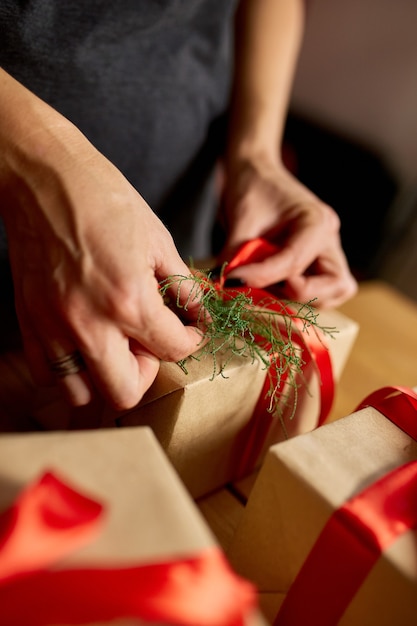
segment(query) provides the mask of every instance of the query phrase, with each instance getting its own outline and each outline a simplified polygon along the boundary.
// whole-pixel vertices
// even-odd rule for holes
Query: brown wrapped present
[[[312,432],[272,447],[259,474],[240,524],[233,539],[228,556],[236,570],[257,585],[265,614],[275,624],[289,626],[302,623],[324,626],[338,624],[346,626],[391,625],[411,626],[416,624],[417,608],[417,395],[410,401],[413,391],[388,394],[382,403],[369,406]]]
[[[149,623],[200,624],[261,626],[264,622],[254,608],[252,587],[232,572],[192,501],[148,428],[65,433],[42,433],[3,435],[0,440],[0,511],[14,505],[2,514],[0,528],[0,624],[10,626],[25,624],[102,623],[139,624]],[[211,582],[206,586],[206,575],[222,579],[228,597]],[[210,605],[217,607],[208,619]],[[175,620],[165,619],[171,613]]]
[[[191,360],[187,363],[188,375],[175,363],[162,363],[157,378],[138,406],[129,411],[118,413],[99,404],[71,411],[57,398],[40,401],[34,415],[43,428],[56,429],[80,427],[151,426],[167,455],[193,497],[199,497],[253,470],[271,444],[316,427],[320,410],[320,387],[318,371],[312,361],[303,371],[304,380],[300,388],[295,416],[271,419],[271,414],[253,416],[258,401],[265,393],[266,368],[256,359],[217,354],[217,368],[223,367],[222,357],[228,361],[223,373],[213,376],[213,361],[209,355],[200,360]],[[358,324],[336,311],[324,311],[319,314],[320,325],[338,329],[333,338],[326,338],[335,382],[339,378],[358,332]],[[253,450],[249,450],[253,437],[262,427],[265,432]],[[241,461],[248,451],[252,459],[243,467]],[[292,401],[290,397],[288,407],[291,412]]]

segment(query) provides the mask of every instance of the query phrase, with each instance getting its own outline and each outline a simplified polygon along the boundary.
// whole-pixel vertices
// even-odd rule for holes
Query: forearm
[[[244,159],[254,155],[268,159],[277,160],[279,154],[291,88],[304,28],[304,0],[241,0],[237,13],[236,24],[235,70],[232,97],[230,124],[227,153],[229,162]]]
[[[0,68],[0,185],[2,201],[0,205],[0,213],[6,220],[18,207],[26,205],[22,190],[35,196],[53,188],[52,174],[69,168],[80,155],[85,139],[74,125],[5,72]]]
[[[50,238],[70,243],[73,248],[80,245],[80,238],[89,220],[94,220],[94,211],[80,211],[80,201],[73,198],[86,184],[86,171],[98,156],[97,151],[71,122],[5,72],[0,69],[0,214],[4,221],[9,240],[9,253],[22,255],[21,240],[30,241],[40,250],[47,251]],[[90,177],[94,177],[95,172],[93,168]]]

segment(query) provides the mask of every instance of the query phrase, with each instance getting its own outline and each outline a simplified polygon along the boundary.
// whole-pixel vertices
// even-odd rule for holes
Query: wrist
[[[231,162],[250,159],[255,160],[259,159],[274,162],[279,159],[282,131],[278,120],[275,115],[271,116],[268,112],[267,107],[263,111],[260,103],[259,105],[246,110],[233,105],[230,120],[226,151],[226,159]]]
[[[230,176],[235,176],[244,171],[251,170],[267,172],[275,172],[284,167],[279,146],[271,146],[265,143],[254,141],[247,139],[240,142],[227,151],[225,158],[225,172]]]
[[[236,115],[232,115],[230,124],[225,156],[225,165],[228,170],[240,169],[241,164],[250,164],[276,168],[282,164],[281,153],[282,130],[278,119],[269,115],[266,110],[263,114],[258,112],[251,115],[240,110]]]

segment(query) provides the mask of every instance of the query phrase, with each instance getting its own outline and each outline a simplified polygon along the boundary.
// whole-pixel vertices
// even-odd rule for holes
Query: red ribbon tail
[[[274,626],[299,626],[307,623],[313,626],[333,626],[338,623],[349,604],[383,551],[401,534],[417,525],[417,462],[412,462],[393,471],[366,489],[333,514],[310,552],[289,591],[274,622]]]
[[[172,623],[180,626],[244,626],[245,617],[256,604],[256,594],[251,584],[235,576],[219,547],[208,548],[190,557],[152,564],[140,563],[131,567],[92,567],[76,570],[54,569],[61,559],[91,539],[98,530],[103,507],[93,500],[78,492],[48,471],[40,480],[28,486],[0,519],[0,626],[46,626],[50,624],[81,624],[133,617],[154,622]]]
[[[274,622],[274,626],[298,626],[305,623],[315,626],[333,626],[338,622],[380,555],[398,536],[417,526],[417,461],[413,461],[390,472],[355,496],[331,516],[304,563],[289,591]],[[356,410],[371,406],[383,414],[412,438],[417,439],[417,395],[412,389],[405,387],[384,387],[369,395]]]
[[[187,626],[244,626],[246,616],[256,606],[256,594],[251,584],[238,578],[230,569],[220,549],[212,547],[191,558],[127,568],[40,571],[28,577],[14,579],[0,586],[0,626],[45,626],[51,624],[82,624],[111,621],[118,618],[135,618],[153,623],[158,622]]]

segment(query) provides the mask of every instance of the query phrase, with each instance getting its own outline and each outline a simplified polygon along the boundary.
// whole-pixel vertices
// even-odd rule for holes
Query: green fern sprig
[[[305,383],[303,376],[303,350],[298,341],[293,336],[311,332],[318,334],[318,330],[331,337],[337,332],[335,328],[319,326],[318,313],[313,307],[313,301],[302,303],[290,301],[281,302],[278,311],[268,307],[277,305],[278,301],[272,297],[266,297],[260,302],[255,304],[251,295],[250,289],[243,291],[230,289],[224,290],[216,283],[212,281],[210,271],[200,271],[189,276],[175,275],[167,277],[160,285],[161,294],[169,306],[179,312],[197,308],[197,317],[192,323],[200,330],[202,337],[201,348],[194,354],[178,363],[186,374],[188,359],[200,360],[208,355],[213,361],[213,369],[211,379],[218,375],[225,376],[225,371],[230,360],[234,356],[251,359],[252,362],[259,359],[269,378],[270,383],[267,395],[269,399],[269,411],[281,418],[284,410],[288,411],[288,403],[291,397],[293,405],[290,412],[290,419],[295,414],[299,386]],[[186,302],[181,304],[180,294],[182,285],[186,281],[191,287]],[[174,301],[168,298],[168,294],[177,291]],[[296,325],[295,320],[300,320],[301,329]]]

